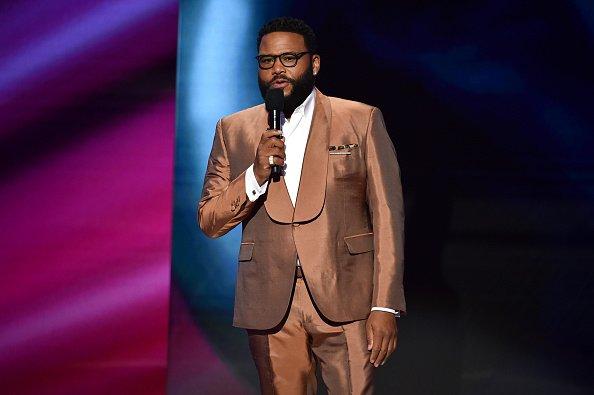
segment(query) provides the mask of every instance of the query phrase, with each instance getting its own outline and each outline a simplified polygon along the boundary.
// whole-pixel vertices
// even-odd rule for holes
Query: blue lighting
[[[175,199],[173,253],[173,278],[187,300],[197,309],[231,309],[234,289],[237,259],[241,230],[240,225],[223,237],[212,240],[203,235],[196,224],[196,206],[201,194],[203,180],[217,122],[221,117],[262,102],[257,85],[257,68],[255,60],[257,31],[273,7],[254,0],[213,0],[200,2],[180,0],[180,34],[178,60],[176,159],[175,174]]]

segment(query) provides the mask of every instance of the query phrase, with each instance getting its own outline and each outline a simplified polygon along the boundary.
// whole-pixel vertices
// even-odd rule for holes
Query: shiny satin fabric
[[[406,312],[402,281],[403,277],[404,213],[399,168],[394,147],[388,135],[379,109],[361,103],[325,96],[316,89],[314,114],[305,153],[297,201],[293,208],[283,177],[279,182],[270,182],[267,193],[254,202],[250,202],[245,191],[245,170],[253,163],[260,138],[267,125],[267,114],[262,104],[222,118],[218,123],[208,164],[201,200],[198,205],[198,221],[202,230],[210,237],[219,237],[242,222],[242,241],[239,254],[234,319],[234,326],[253,329],[267,329],[277,326],[287,310],[292,290],[295,264],[298,256],[315,302],[324,316],[336,323],[366,319],[372,306],[386,307]]]
[[[308,292],[304,280],[297,278],[292,302],[284,322],[279,327],[265,331],[248,330],[250,349],[258,371],[262,394],[303,395],[311,395],[316,393],[317,383],[315,372],[316,362],[319,363],[324,384],[329,394],[372,394],[374,367],[369,361],[364,320],[341,324],[332,324],[322,318],[316,310]]]

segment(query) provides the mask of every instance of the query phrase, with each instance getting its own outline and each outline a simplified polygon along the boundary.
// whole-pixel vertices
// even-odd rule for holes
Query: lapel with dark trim
[[[305,151],[302,168],[298,193],[295,206],[293,207],[283,176],[279,182],[270,181],[265,206],[270,217],[274,220],[281,223],[306,222],[316,217],[321,211],[324,205],[326,190],[326,182],[328,163],[328,153],[329,135],[331,123],[331,109],[329,99],[316,88],[315,97],[315,107],[310,131]]]

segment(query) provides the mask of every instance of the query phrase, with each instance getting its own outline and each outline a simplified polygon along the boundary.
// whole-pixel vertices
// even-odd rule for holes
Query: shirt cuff
[[[372,307],[371,311],[381,311],[393,313],[395,316],[399,318],[400,316],[400,311],[397,311],[393,309],[384,307]]]
[[[260,186],[257,181],[253,169],[253,164],[245,171],[245,184],[246,192],[248,199],[252,202],[256,200],[263,194],[266,192],[268,181],[265,181],[263,185]]]

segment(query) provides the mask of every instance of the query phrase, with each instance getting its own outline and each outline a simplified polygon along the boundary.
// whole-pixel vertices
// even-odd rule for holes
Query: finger
[[[281,158],[284,159],[286,158],[286,154],[285,151],[278,147],[275,147],[268,150],[268,155],[273,155]]]
[[[278,147],[273,147],[275,148],[268,148],[260,152],[259,155],[262,161],[268,163],[268,159],[271,155],[272,156],[278,157],[282,159],[286,159],[286,155],[285,151]]]
[[[370,363],[374,364],[377,360],[379,354],[381,350],[382,344],[382,336],[376,333],[374,333],[373,338],[373,344],[371,352],[370,361]]]
[[[284,165],[284,159],[277,156],[273,156],[273,161],[272,159],[273,165],[277,165],[282,166]],[[266,157],[266,164],[269,168],[272,166],[269,161],[268,157]]]
[[[374,367],[379,367],[384,361],[386,357],[388,350],[390,340],[390,336],[383,336],[381,341],[381,345],[379,353],[374,363]]]
[[[263,155],[261,156],[260,163],[264,165],[265,164],[270,165],[270,159],[268,159],[272,156],[274,158],[272,159],[275,164],[278,164],[278,160],[284,163],[286,159],[284,155],[285,154],[273,153],[268,153],[270,154]]]
[[[381,364],[383,366],[390,357],[395,350],[396,345],[396,341],[394,336],[393,338],[390,339],[389,344],[388,351],[384,360]]]
[[[270,129],[268,129],[263,132],[262,136],[268,138],[273,137],[271,136],[276,136],[282,133],[280,130]]]
[[[277,152],[279,152],[284,154],[285,152],[285,147],[278,144],[271,143],[266,146],[266,152],[270,155],[276,155]]]
[[[277,139],[282,136],[282,133],[280,131],[276,130],[266,130],[262,135],[262,139],[268,139],[275,138]]]
[[[279,139],[274,138],[270,138],[272,139],[265,140],[260,143],[259,147],[260,147],[261,150],[262,148],[267,149],[277,147],[284,149],[285,145],[283,141]]]
[[[278,147],[284,150],[285,146],[285,144],[283,140],[275,138],[269,140],[271,143],[270,147]]]
[[[371,351],[373,346],[373,330],[370,324],[368,323],[367,322],[366,328],[367,346],[368,351]]]

